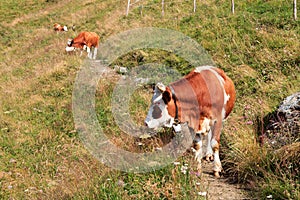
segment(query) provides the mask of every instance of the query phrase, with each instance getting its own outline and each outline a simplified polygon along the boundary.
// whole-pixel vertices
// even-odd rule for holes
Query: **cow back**
[[[225,119],[232,110],[235,98],[235,95],[233,83],[225,74],[221,69],[210,67],[198,67],[187,75],[182,79],[169,85],[173,88],[176,98],[178,99],[177,103],[179,108],[178,113],[179,120],[183,122],[189,122],[189,125],[196,131],[200,129],[199,124],[200,118],[205,117],[211,119]],[[228,94],[232,95],[232,98],[229,98],[230,102],[227,98]],[[227,101],[231,104],[227,106]]]

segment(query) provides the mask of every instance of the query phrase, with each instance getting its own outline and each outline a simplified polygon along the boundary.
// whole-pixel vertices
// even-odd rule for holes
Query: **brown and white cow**
[[[57,23],[55,23],[54,26],[53,25],[55,31],[63,31],[67,32],[68,30],[67,26],[63,26]]]
[[[65,49],[66,51],[66,52],[70,53],[71,52],[75,52],[79,50],[80,52],[80,56],[82,56],[82,52],[85,50],[87,50],[87,46],[84,44],[80,43],[76,43],[71,46],[71,44],[69,47],[69,43],[70,44],[72,43],[72,39],[68,39],[67,45]]]
[[[180,122],[188,122],[189,127],[193,129],[195,133],[193,144],[193,150],[195,153],[195,158],[198,164],[197,167],[198,171],[201,171],[201,159],[205,157],[209,160],[213,155],[214,163],[213,171],[215,176],[219,177],[219,173],[222,169],[221,162],[219,156],[220,137],[222,126],[222,122],[230,113],[234,106],[236,94],[233,82],[221,69],[209,66],[203,66],[196,68],[183,78],[166,86],[161,83],[156,84],[150,107],[145,121],[145,125],[150,128],[157,128],[162,126],[169,127],[174,127]],[[204,155],[202,149],[203,141],[207,141],[207,147]]]
[[[94,32],[87,32],[86,31],[79,33],[78,36],[73,39],[69,39],[67,43],[66,51],[69,52],[69,51],[73,51],[76,49],[87,50],[88,56],[91,59],[96,59],[98,46],[99,46],[99,36]],[[94,48],[93,53],[92,50],[91,52],[92,48]]]

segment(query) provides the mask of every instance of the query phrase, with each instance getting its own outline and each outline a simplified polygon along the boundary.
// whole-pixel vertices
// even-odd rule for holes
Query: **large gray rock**
[[[300,92],[299,92],[289,96],[285,99],[284,100],[278,109],[278,112],[284,115],[284,116],[288,122],[295,123],[299,123],[300,115]]]
[[[263,136],[264,143],[271,147],[276,149],[281,147],[285,145],[291,144],[295,142],[300,142],[300,134],[299,136],[300,130],[300,92],[298,92],[289,96],[283,100],[276,112],[268,116],[269,122],[266,128],[266,131]]]

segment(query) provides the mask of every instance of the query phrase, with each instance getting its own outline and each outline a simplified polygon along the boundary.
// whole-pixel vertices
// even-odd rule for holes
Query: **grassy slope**
[[[290,193],[298,188],[281,177],[272,179],[267,175],[254,173],[266,171],[262,162],[267,151],[259,149],[255,139],[259,132],[256,128],[255,119],[273,111],[283,98],[299,89],[299,51],[299,22],[292,21],[291,4],[287,1],[248,1],[236,2],[236,15],[230,14],[230,1],[220,1],[199,3],[196,15],[191,12],[192,8],[190,2],[172,3],[166,4],[165,17],[161,18],[159,1],[144,1],[143,15],[140,15],[138,7],[133,8],[127,18],[123,17],[126,5],[123,1],[51,1],[33,0],[31,1],[11,1],[1,2],[0,11],[1,52],[0,57],[0,90],[1,94],[0,127],[0,198],[26,198],[103,197],[114,199],[138,197],[144,198],[169,196],[187,198],[196,194],[193,177],[183,176],[178,169],[174,171],[172,166],[146,175],[136,175],[118,172],[105,167],[97,162],[82,146],[74,129],[71,106],[73,81],[83,59],[73,55],[65,55],[64,50],[66,39],[77,34],[72,32],[57,34],[52,31],[52,24],[56,22],[69,25],[76,24],[78,31],[89,30],[97,32],[104,39],[115,33],[132,28],[146,26],[165,27],[180,31],[198,41],[212,56],[217,65],[221,66],[235,82],[238,94],[238,98],[234,113],[225,125],[224,138],[231,146],[224,155],[229,171],[238,174],[241,181],[256,176],[262,178],[259,183],[267,184],[267,188],[273,189],[279,198],[285,198],[289,195],[299,195],[299,192]],[[255,125],[246,125],[243,116],[255,122]],[[147,57],[149,61],[162,58],[154,52],[155,58]],[[129,56],[121,64],[132,63]]]

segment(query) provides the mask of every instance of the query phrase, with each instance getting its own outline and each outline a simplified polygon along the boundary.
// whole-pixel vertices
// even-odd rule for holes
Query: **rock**
[[[115,65],[113,69],[115,69],[113,70],[119,73],[124,74],[128,73],[128,71],[126,67],[119,66]]]
[[[285,99],[284,100],[278,109],[278,111],[284,113],[288,113],[292,112],[296,110],[300,111],[300,92],[294,94],[290,96],[289,96]]]
[[[291,144],[299,140],[300,124],[300,92],[291,95],[284,99],[283,101],[275,112],[270,114],[270,115],[265,117],[269,123],[266,127],[266,130],[262,136],[263,143],[264,143],[273,148],[278,149],[286,145]]]
[[[286,121],[290,122],[291,123],[290,126],[293,126],[294,123],[298,123],[299,126],[299,124],[300,114],[300,92],[299,92],[289,96],[285,99],[284,100],[278,109],[278,113],[279,113],[285,117]],[[299,127],[298,125],[298,129]]]

